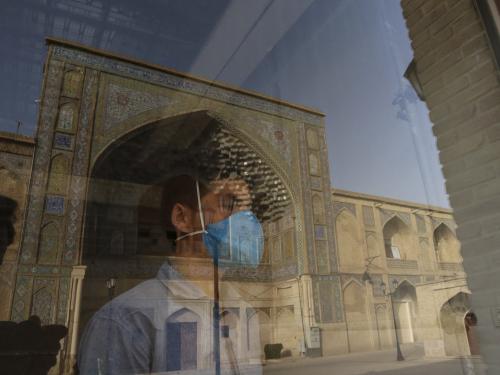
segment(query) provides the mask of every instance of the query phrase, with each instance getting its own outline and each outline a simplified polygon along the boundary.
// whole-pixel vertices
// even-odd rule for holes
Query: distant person
[[[465,323],[466,332],[467,336],[471,355],[480,355],[480,350],[479,341],[475,330],[478,322],[477,315],[471,311],[466,314],[464,321]]]
[[[115,375],[162,373],[169,371],[189,370],[213,374],[216,347],[223,352],[231,374],[261,373],[260,364],[244,367],[234,349],[236,343],[232,342],[228,326],[220,326],[220,347],[212,344],[212,353],[202,346],[197,350],[200,341],[211,344],[211,337],[219,331],[211,323],[225,317],[212,318],[207,313],[204,322],[192,323],[181,319],[181,323],[170,323],[169,317],[194,305],[209,306],[214,301],[214,314],[218,314],[218,288],[215,284],[218,258],[227,254],[231,242],[231,252],[238,252],[239,258],[249,267],[258,267],[262,253],[262,228],[260,222],[250,210],[250,197],[248,185],[240,179],[209,181],[205,183],[194,177],[184,175],[171,178],[165,185],[162,207],[166,230],[175,230],[175,261],[171,258],[162,265],[155,279],[148,280],[129,290],[105,305],[91,318],[81,338],[77,363],[80,375],[108,374]],[[213,268],[213,275],[208,274]]]
[[[52,325],[42,326],[40,319],[36,316],[31,316],[28,320],[18,323],[10,321],[0,321],[0,374],[13,375],[45,375],[57,363],[57,355],[60,349],[59,341],[67,335],[67,328],[61,325]],[[14,225],[17,202],[0,194],[0,268],[3,261],[4,255],[9,245],[13,242],[15,234]]]

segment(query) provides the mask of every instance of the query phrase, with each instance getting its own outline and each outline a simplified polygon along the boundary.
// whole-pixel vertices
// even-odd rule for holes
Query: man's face
[[[251,205],[251,199],[248,186],[245,181],[237,179],[232,179],[230,180],[217,180],[212,182],[209,186],[209,192],[202,197],[201,204],[205,225],[215,223],[224,220],[234,213],[249,209]],[[200,221],[199,212],[197,216]]]
[[[185,205],[177,204],[174,206],[172,214],[172,221],[178,232],[178,237],[190,233],[198,232],[198,235],[187,236],[177,242],[180,251],[177,256],[203,256],[202,254],[208,255],[204,246],[201,232],[204,226],[222,221],[237,212],[250,209],[251,203],[251,199],[248,185],[242,180],[238,179],[215,180],[208,185],[208,192],[201,197],[201,215],[199,208],[191,208]],[[201,220],[203,215],[203,225]]]

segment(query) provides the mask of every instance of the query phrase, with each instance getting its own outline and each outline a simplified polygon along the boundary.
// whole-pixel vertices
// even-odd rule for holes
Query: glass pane
[[[498,1],[273,0],[147,1],[43,0],[6,3],[0,15],[4,52],[0,72],[0,370],[10,374],[248,374],[277,373],[352,374],[381,373],[478,374],[498,372],[500,309],[498,305],[499,160]]]

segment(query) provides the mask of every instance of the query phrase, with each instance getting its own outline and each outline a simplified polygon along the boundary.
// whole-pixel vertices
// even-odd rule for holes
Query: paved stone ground
[[[421,347],[415,346],[407,346],[402,349],[405,356],[405,361],[397,362],[395,350],[389,350],[366,353],[359,353],[332,357],[310,358],[292,358],[275,361],[269,361],[264,368],[264,374],[275,375],[388,375],[484,375],[483,366],[476,365],[474,370],[469,369],[471,361],[464,358],[446,358],[430,359],[424,358]]]

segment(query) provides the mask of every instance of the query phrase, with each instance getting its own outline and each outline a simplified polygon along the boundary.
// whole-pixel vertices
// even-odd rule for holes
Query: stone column
[[[314,307],[313,300],[312,281],[311,276],[307,275],[302,275],[298,280],[299,298],[302,305],[302,309],[304,329],[305,335],[304,339],[307,346],[310,346],[310,327],[315,325],[314,316]]]
[[[67,374],[73,374],[73,368],[76,362],[77,351],[78,347],[78,338],[79,340],[78,332],[81,308],[82,290],[84,275],[85,277],[86,266],[83,265],[73,266],[71,277],[71,284],[70,305],[67,318],[68,334],[66,342],[65,356],[64,373]]]
[[[479,337],[482,355],[488,367],[488,374],[500,374],[500,302],[498,297],[500,290],[500,274],[498,265],[500,258],[500,190],[499,155],[500,128],[498,120],[500,112],[499,94],[500,90],[499,73],[495,51],[491,47],[496,46],[494,37],[488,40],[489,31],[485,27],[485,22],[494,29],[495,25],[490,17],[481,18],[481,13],[489,11],[488,7],[493,1],[400,0],[414,51],[415,69],[429,111],[447,189],[457,225],[457,235],[462,245],[462,254],[470,288],[473,294],[473,308],[478,320],[477,330]]]
[[[246,362],[247,360],[247,327],[248,323],[246,310],[246,306],[242,299],[240,299],[239,304],[239,309],[238,332],[238,336],[239,340],[238,345],[238,358]]]

